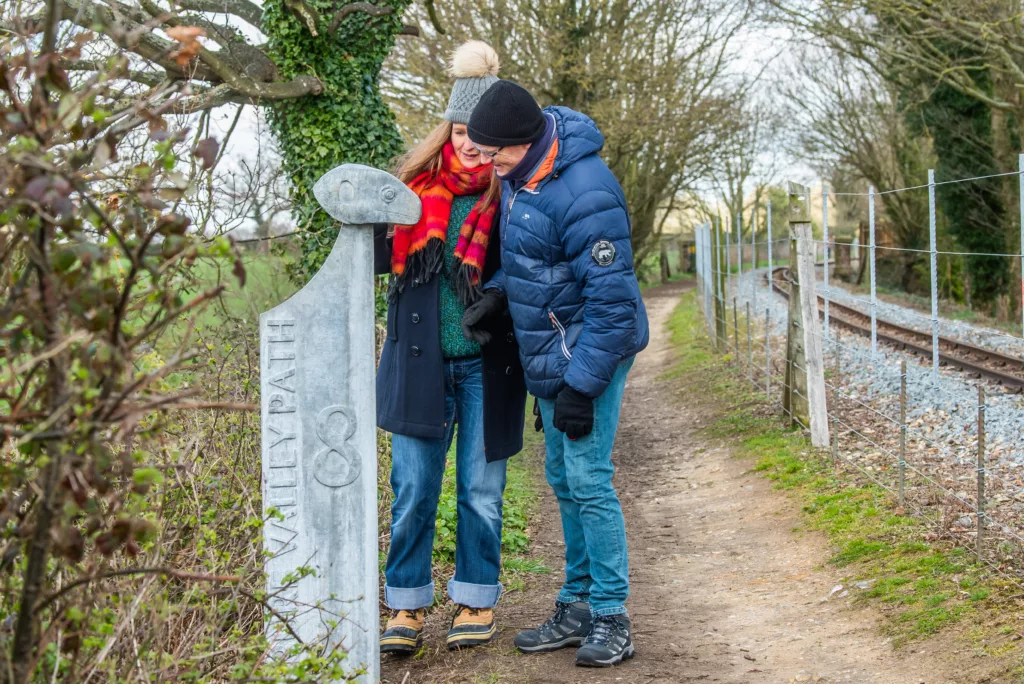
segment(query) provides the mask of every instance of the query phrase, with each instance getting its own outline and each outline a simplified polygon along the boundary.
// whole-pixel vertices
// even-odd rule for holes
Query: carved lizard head
[[[313,187],[314,196],[326,212],[338,221],[349,225],[383,223],[411,225],[418,221],[421,213],[421,204],[419,198],[399,180],[383,171],[359,164],[344,164],[333,169],[320,178]]]

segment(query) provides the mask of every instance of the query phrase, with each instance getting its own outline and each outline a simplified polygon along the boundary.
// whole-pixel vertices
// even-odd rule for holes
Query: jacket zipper
[[[517,196],[522,190],[521,188],[513,193],[506,208],[506,220],[505,225],[507,226],[511,216],[511,211],[514,205],[515,200]]]
[[[515,191],[511,196],[507,204],[506,209],[504,225],[506,229],[501,231],[500,240],[502,248],[504,248],[507,234],[507,229],[511,215],[511,211],[518,191]]]
[[[572,355],[566,344],[566,330],[556,316],[553,311],[550,311],[548,315],[554,327],[558,332],[560,336],[560,342],[562,351],[564,355],[568,360],[572,360]]]
[[[517,190],[513,193],[506,208],[506,224],[507,226],[511,216],[511,211],[514,205],[515,200],[520,192],[525,191],[530,194],[534,195],[539,194],[539,190],[535,191],[527,189],[525,186]]]

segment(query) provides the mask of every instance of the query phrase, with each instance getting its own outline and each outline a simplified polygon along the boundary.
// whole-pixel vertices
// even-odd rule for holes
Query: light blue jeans
[[[490,608],[496,604],[503,590],[499,581],[502,520],[502,500],[506,479],[506,460],[487,463],[484,455],[482,366],[479,358],[444,360],[446,436],[442,439],[430,440],[395,434],[392,439],[392,461],[391,482],[394,494],[392,508],[391,541],[386,564],[385,600],[392,610],[412,610],[431,606],[434,598],[434,584],[431,578],[431,563],[437,511],[447,453],[452,442],[456,417],[458,421],[456,453],[457,528],[456,533],[456,568],[454,577],[447,585],[448,594],[453,602],[475,608]]]
[[[560,509],[565,545],[565,581],[557,600],[568,603],[588,601],[593,615],[613,615],[626,613],[625,603],[629,593],[627,544],[624,520],[620,503],[612,483],[614,468],[611,458],[627,374],[635,359],[631,357],[621,363],[605,392],[594,400],[594,424],[592,432],[586,437],[573,441],[553,427],[554,400],[539,399],[544,425],[546,449],[546,477],[554,491]]]

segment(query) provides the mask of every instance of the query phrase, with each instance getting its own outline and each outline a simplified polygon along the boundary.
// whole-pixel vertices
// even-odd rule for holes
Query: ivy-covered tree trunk
[[[359,10],[345,14],[333,31],[327,20],[313,25],[317,35],[299,18],[306,6],[323,18],[333,17],[339,10],[339,4],[322,0],[268,0],[264,5],[263,30],[269,36],[270,55],[284,77],[312,74],[323,83],[323,94],[271,103],[269,119],[281,145],[283,165],[291,180],[294,218],[303,235],[301,260],[291,274],[300,281],[309,278],[322,265],[338,232],[334,220],[320,210],[311,189],[322,174],[342,163],[358,163],[384,168],[403,148],[393,115],[382,99],[377,85],[380,69],[403,25],[401,19],[410,0],[378,0],[375,13]]]

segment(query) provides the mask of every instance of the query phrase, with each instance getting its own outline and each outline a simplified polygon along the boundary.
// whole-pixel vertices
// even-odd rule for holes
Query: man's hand
[[[593,399],[584,395],[571,387],[567,386],[556,397],[553,421],[554,427],[565,433],[570,440],[575,440],[589,435],[593,428]]]
[[[492,337],[490,333],[480,327],[480,323],[489,317],[502,311],[506,305],[506,296],[495,288],[484,292],[481,299],[467,308],[462,319],[461,327],[465,338],[484,346],[489,343]]]

